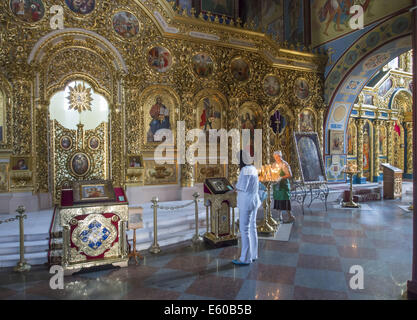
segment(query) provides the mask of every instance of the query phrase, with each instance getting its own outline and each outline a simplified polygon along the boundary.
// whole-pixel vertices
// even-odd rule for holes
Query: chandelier
[[[73,109],[79,112],[80,113],[84,111],[91,111],[91,103],[93,99],[92,98],[91,88],[86,88],[84,84],[78,84],[73,87],[69,87],[70,93],[69,91],[69,96],[66,98],[68,99],[70,104],[69,106],[69,110]]]

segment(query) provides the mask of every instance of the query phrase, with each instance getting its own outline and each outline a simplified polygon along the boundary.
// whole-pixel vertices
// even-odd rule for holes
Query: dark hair
[[[244,158],[243,160],[245,154],[247,154],[242,150],[240,150],[239,153],[240,169],[241,169],[246,166],[248,165],[244,162]]]

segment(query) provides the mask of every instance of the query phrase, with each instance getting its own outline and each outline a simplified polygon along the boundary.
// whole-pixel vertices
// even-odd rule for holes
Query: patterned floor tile
[[[265,282],[264,281],[246,280],[243,284],[240,291],[236,297],[237,300],[289,300],[293,298],[294,290],[293,286],[284,284]]]
[[[297,266],[298,267],[310,269],[318,269],[336,271],[342,271],[341,264],[339,258],[340,257],[331,257],[311,255],[300,254]]]
[[[337,247],[340,257],[346,258],[363,259],[374,260],[378,259],[378,255],[376,249],[358,247],[355,245],[352,246],[339,246]]]
[[[194,273],[186,272],[179,270],[170,269],[162,268],[154,273],[149,277],[143,281],[143,286],[172,291],[177,291],[182,293],[194,282],[197,277]]]
[[[294,279],[296,271],[296,267],[278,266],[270,265],[266,265],[259,263],[255,263],[248,277],[249,279],[261,281],[272,282],[291,285],[294,283]]]
[[[325,270],[319,270],[302,268],[298,267],[296,273],[294,283],[297,286],[305,287],[315,289],[320,289],[324,290],[346,292],[347,288],[345,278],[345,274],[342,272],[331,271]]]
[[[348,299],[348,296],[346,292],[343,292],[326,290],[310,288],[299,286],[295,286],[294,291],[294,299],[297,300],[344,300]]]
[[[234,299],[240,290],[244,281],[244,280],[236,278],[235,279],[227,277],[220,277],[212,275],[207,275],[202,277],[197,278],[186,291],[187,294],[191,294],[201,296],[210,297],[227,300]]]
[[[334,245],[336,244],[335,240],[332,236],[320,235],[309,235],[303,234],[302,236],[302,240],[303,242],[307,242],[319,244],[323,244]]]
[[[204,271],[213,259],[211,258],[206,257],[202,256],[177,256],[167,263],[165,264],[164,268],[183,270],[181,271],[195,272]]]
[[[334,245],[318,244],[306,242],[302,242],[300,246],[299,252],[303,254],[308,254],[320,256],[339,256],[337,249],[338,248]]]

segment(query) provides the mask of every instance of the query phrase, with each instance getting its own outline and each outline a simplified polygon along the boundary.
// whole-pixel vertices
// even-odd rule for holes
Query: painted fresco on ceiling
[[[303,12],[304,10],[303,5],[303,1],[297,0],[285,0],[284,5],[284,13],[285,35],[285,39],[291,43],[304,43],[304,17]]]
[[[362,62],[356,66],[347,79],[346,78],[339,90],[334,97],[334,100],[329,109],[328,117],[326,123],[325,141],[326,151],[326,155],[328,152],[327,140],[329,139],[328,130],[344,130],[347,126],[352,108],[357,96],[370,79],[373,77],[378,70],[391,60],[409,50],[411,45],[411,39],[410,35],[387,44],[383,46],[365,58],[364,58]],[[378,61],[381,56],[385,57],[380,63],[374,64],[370,63],[373,61]],[[375,68],[366,68],[365,65],[373,65]],[[346,153],[346,147],[344,151]]]
[[[311,8],[312,38],[312,44],[314,48],[320,45],[333,40],[354,31],[349,27],[349,21],[353,15],[349,14],[349,10],[352,5],[362,5],[364,12],[364,22],[366,26],[384,18],[402,9],[412,5],[412,0],[326,0],[311,0]]]
[[[374,28],[357,40],[354,46],[350,47],[336,63],[328,74],[325,81],[325,93],[324,97],[326,102],[329,103],[340,84],[356,64],[367,56],[370,52],[394,39],[405,35],[411,33],[411,16],[408,12],[378,25]],[[373,67],[376,63],[380,65],[389,62],[388,58],[384,60],[382,51],[382,55],[377,58],[376,57],[366,63],[366,68],[370,68],[370,70],[374,70]],[[398,43],[399,46],[406,47],[410,45],[409,42],[405,44]]]

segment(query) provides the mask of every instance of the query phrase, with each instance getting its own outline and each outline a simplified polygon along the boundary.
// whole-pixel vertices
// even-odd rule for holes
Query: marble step
[[[47,252],[49,248],[49,241],[47,240],[39,240],[37,241],[25,241],[25,253]],[[3,256],[11,255],[20,254],[20,243],[18,242],[3,242],[5,243],[0,243],[0,259],[1,261]]]
[[[47,255],[48,255],[47,251],[43,251],[45,252],[37,252],[25,254],[25,260],[31,265],[38,265],[45,264],[47,261]],[[20,255],[18,254],[12,254],[10,255],[1,256],[0,259],[0,268],[10,267],[14,267],[20,259]]]

